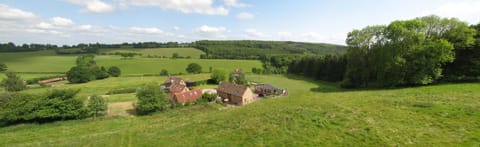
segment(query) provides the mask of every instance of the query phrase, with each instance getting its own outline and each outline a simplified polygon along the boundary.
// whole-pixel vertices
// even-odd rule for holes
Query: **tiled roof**
[[[234,83],[222,82],[217,89],[217,92],[222,92],[230,94],[235,96],[242,97],[246,91],[248,87],[247,86],[232,84]]]
[[[179,84],[175,84],[171,85],[169,88],[168,86],[169,92],[174,93],[183,91],[185,88],[188,88],[184,85]]]
[[[175,99],[176,101],[180,103],[193,102],[194,102],[202,97],[202,91],[201,89],[197,89],[195,90],[184,92],[179,92],[174,94],[174,95],[175,96],[171,98],[172,101],[174,97]]]
[[[178,77],[176,77],[170,76],[167,80],[166,79],[164,83],[177,84],[178,84],[182,81],[184,80]]]

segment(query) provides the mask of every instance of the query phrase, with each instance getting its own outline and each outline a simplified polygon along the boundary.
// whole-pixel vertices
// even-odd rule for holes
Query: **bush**
[[[158,111],[162,111],[166,110],[169,101],[167,97],[164,93],[159,87],[156,83],[150,83],[142,86],[137,89],[136,96],[138,100],[136,104],[136,109],[139,114],[143,115],[151,113]]]
[[[8,71],[7,70],[8,68],[6,64],[2,63],[0,63],[0,72]]]
[[[109,77],[109,74],[103,66],[101,68],[95,67],[92,69],[92,71],[94,74],[97,80],[100,79],[104,79]]]
[[[96,79],[96,77],[92,72],[87,66],[77,66],[73,67],[68,71],[66,75],[67,75],[68,81],[71,83],[85,83]]]
[[[168,76],[169,74],[168,70],[164,69],[162,69],[160,73],[160,76]]]
[[[205,101],[210,102],[215,101],[218,96],[217,94],[213,94],[205,93],[203,94],[201,99],[203,100],[201,101]]]
[[[2,86],[3,86],[6,91],[15,92],[20,91],[26,89],[26,87],[25,83],[20,77],[15,74],[17,73],[9,72],[6,74],[7,78],[2,80],[0,84]]]
[[[121,75],[121,71],[120,68],[117,67],[117,66],[113,66],[109,68],[108,71],[109,74],[114,77],[117,77]]]
[[[105,114],[106,110],[108,109],[106,101],[101,97],[96,95],[92,96],[91,96],[88,102],[88,107],[90,114],[94,116],[94,120],[99,115]]]
[[[28,122],[40,122],[40,123],[60,120],[64,120],[84,118],[87,116],[87,109],[83,106],[83,102],[80,100],[73,97],[80,91],[76,90],[52,90],[54,91],[49,91],[43,94],[25,94],[23,93],[17,94],[9,98],[1,98],[4,100],[1,105],[0,110],[0,125],[5,125]]]
[[[217,84],[223,81],[226,81],[227,79],[227,72],[224,70],[217,69],[213,70],[213,71],[210,77],[210,79],[211,79],[216,82],[214,83]]]
[[[202,68],[199,64],[195,63],[191,63],[187,66],[186,71],[189,73],[197,74],[202,72]]]

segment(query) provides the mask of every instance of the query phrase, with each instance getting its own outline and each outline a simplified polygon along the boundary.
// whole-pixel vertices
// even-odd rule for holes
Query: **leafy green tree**
[[[177,53],[173,53],[172,56],[173,59],[180,58],[180,55]]]
[[[24,81],[20,78],[22,77],[17,76],[16,73],[12,72],[7,72],[6,74],[7,78],[2,80],[1,85],[2,86],[3,86],[5,90],[11,92],[15,92],[20,91],[26,89],[26,85]]]
[[[90,112],[94,117],[95,120],[96,118],[96,117],[105,113],[106,113],[107,109],[108,109],[106,101],[101,97],[96,95],[94,95],[89,98],[88,104],[87,106]]]
[[[156,83],[149,83],[142,86],[137,89],[136,96],[138,100],[136,104],[136,109],[139,114],[143,115],[151,113],[158,111],[162,111],[166,110],[169,101],[167,97],[164,93],[159,87]]]
[[[370,82],[383,87],[392,87],[402,85],[420,85],[429,84],[442,77],[442,66],[453,61],[454,58],[453,53],[454,48],[459,48],[471,45],[474,31],[468,28],[467,24],[456,19],[443,19],[436,16],[427,16],[411,20],[399,21],[395,21],[386,26],[381,26],[367,27],[361,30],[355,30],[349,33],[347,40],[348,48],[347,59],[348,61],[347,70],[343,85],[349,85],[352,87],[368,87]]]
[[[195,63],[191,63],[187,66],[186,71],[189,73],[197,74],[202,72],[202,68],[199,64]]]
[[[0,72],[8,71],[7,70],[8,68],[6,64],[2,63],[0,63]]]
[[[67,75],[68,81],[71,83],[85,83],[96,79],[96,77],[89,67],[85,66],[77,66],[73,67],[68,71],[66,75]]]
[[[217,84],[223,81],[226,81],[227,79],[227,72],[225,70],[219,69],[214,69],[212,73],[211,74],[210,79],[211,79],[217,83]]]
[[[168,76],[169,74],[168,70],[164,69],[162,69],[160,73],[160,76]]]
[[[95,67],[92,69],[92,71],[95,76],[97,80],[100,79],[104,79],[109,77],[109,74],[103,66],[101,68]]]
[[[229,82],[236,84],[243,85],[247,84],[246,77],[245,79],[245,75],[240,69],[236,69],[236,70],[230,73],[229,78]]]
[[[83,56],[78,56],[76,60],[76,65],[79,66],[83,66],[92,67],[96,66],[96,61],[94,60],[95,56],[93,55],[81,55]]]
[[[121,75],[121,71],[120,68],[119,68],[116,66],[111,66],[113,67],[109,67],[108,71],[108,75],[109,74],[114,77],[117,77]]]

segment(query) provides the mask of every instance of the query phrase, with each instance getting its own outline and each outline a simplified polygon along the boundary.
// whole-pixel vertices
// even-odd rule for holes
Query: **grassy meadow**
[[[103,53],[114,53],[118,52],[123,53],[139,53],[145,56],[149,55],[153,56],[157,56],[164,57],[162,56],[168,57],[172,57],[173,52],[174,53],[178,53],[180,55],[178,56],[186,57],[190,56],[191,58],[195,58],[199,59],[200,55],[205,54],[204,52],[197,49],[191,48],[150,48],[142,49],[144,48],[140,48],[138,49],[102,49],[98,52]]]
[[[90,119],[59,122],[44,124],[24,124],[0,128],[0,146],[147,146],[151,145],[168,146],[260,146],[268,145],[279,146],[338,146],[480,146],[480,138],[480,83],[449,84],[410,88],[382,90],[362,90],[350,91],[338,89],[334,83],[312,82],[304,79],[281,76],[271,76],[249,75],[251,81],[270,83],[276,86],[288,89],[289,93],[287,97],[264,99],[245,106],[229,108],[213,104],[200,105],[166,111],[147,116],[108,116],[99,120]],[[64,88],[84,88],[83,93],[99,93],[113,87],[139,84],[144,82],[162,80],[162,77],[142,80],[138,77],[120,77],[97,81],[91,83],[69,86]],[[111,103],[128,106],[122,102],[132,101],[133,94],[123,94],[105,98]],[[200,79],[209,78],[205,74],[185,78]],[[116,114],[126,110],[113,108]]]
[[[0,146],[171,146],[480,146],[480,83],[446,84],[419,87],[392,89],[372,89],[352,90],[340,89],[337,84],[317,81],[295,77],[276,75],[258,75],[248,74],[247,79],[254,82],[271,84],[288,90],[288,96],[284,97],[262,99],[242,107],[225,107],[218,104],[205,104],[173,109],[146,116],[134,116],[133,105],[136,100],[135,93],[105,95],[111,90],[137,87],[145,83],[152,82],[162,83],[167,77],[163,76],[152,76],[144,77],[127,75],[157,74],[162,68],[174,73],[184,72],[186,65],[193,62],[201,64],[205,73],[209,67],[231,69],[239,67],[248,71],[253,67],[261,67],[261,62],[250,60],[221,60],[148,58],[136,57],[132,59],[122,59],[118,56],[96,56],[97,66],[120,66],[124,76],[105,79],[82,84],[70,84],[65,81],[55,83],[57,89],[81,89],[78,97],[85,100],[92,95],[101,95],[107,100],[109,109],[107,115],[96,120],[91,119],[64,121],[41,124],[21,124],[0,128]],[[47,72],[64,72],[74,65],[76,56],[55,55],[53,51],[39,51],[41,52],[0,53],[0,62],[6,63],[11,71],[36,73],[19,73],[25,79],[57,74]],[[192,75],[180,75],[183,79],[195,81],[209,79],[210,73]],[[24,93],[40,93],[54,88],[38,88],[25,89]],[[142,53],[153,52],[158,55],[165,54],[162,49],[144,49]],[[196,88],[215,88],[217,85],[201,85]]]
[[[97,65],[106,67],[117,66],[122,69],[122,75],[158,74],[162,69],[166,69],[171,73],[186,73],[185,69],[189,63],[197,63],[201,65],[203,72],[209,72],[209,67],[216,68],[221,68],[231,70],[237,68],[241,68],[249,72],[254,67],[261,67],[261,63],[259,61],[251,60],[218,60],[196,59],[179,59],[157,58],[149,58],[137,57],[130,59],[124,59],[120,56],[106,55],[100,55],[95,58]],[[38,72],[42,73],[55,72],[65,72],[75,65],[76,55],[57,55],[52,51],[39,51],[37,52],[5,53],[0,53],[0,63],[4,63],[7,64],[9,71],[20,72]],[[152,53],[163,53],[163,51],[173,52],[175,50],[194,50],[189,48],[174,48],[166,49],[160,48],[162,49],[145,49]]]

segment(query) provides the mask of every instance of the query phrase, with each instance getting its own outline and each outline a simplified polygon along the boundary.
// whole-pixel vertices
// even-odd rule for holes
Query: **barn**
[[[221,97],[223,102],[225,103],[237,105],[244,105],[250,103],[254,101],[254,95],[252,91],[249,87],[226,82],[222,82],[217,89],[217,95]]]

